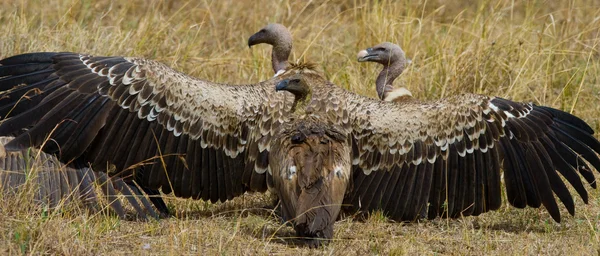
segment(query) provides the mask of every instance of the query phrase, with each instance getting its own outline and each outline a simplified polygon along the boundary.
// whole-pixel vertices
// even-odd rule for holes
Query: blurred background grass
[[[457,93],[482,93],[559,108],[580,116],[596,130],[600,128],[599,80],[600,2],[589,0],[555,1],[487,1],[413,0],[389,1],[348,0],[312,1],[268,0],[252,1],[218,0],[187,1],[135,0],[123,1],[59,0],[0,1],[0,57],[35,51],[71,51],[102,55],[141,56],[158,60],[193,76],[214,81],[240,84],[257,82],[271,77],[270,47],[260,46],[248,49],[247,38],[271,21],[281,23],[291,29],[294,40],[292,60],[301,59],[317,63],[327,78],[338,85],[360,94],[375,97],[374,81],[380,67],[373,64],[357,63],[355,55],[360,50],[387,40],[401,45],[413,62],[395,84],[407,87],[419,99],[435,99]],[[4,200],[0,212],[1,250],[9,253],[94,254],[113,252],[170,254],[189,253],[311,253],[338,254],[346,251],[358,254],[372,253],[483,254],[537,254],[598,253],[598,193],[594,190],[590,206],[584,206],[579,199],[576,218],[565,218],[564,224],[555,224],[544,210],[517,210],[509,208],[479,217],[453,221],[438,220],[408,225],[389,223],[376,214],[363,223],[346,219],[336,225],[336,241],[327,247],[314,251],[278,243],[282,231],[291,232],[267,211],[241,211],[245,207],[258,207],[270,203],[269,199],[259,195],[248,196],[217,206],[198,201],[171,199],[170,204],[179,217],[157,222],[124,222],[111,217],[60,212],[47,217],[21,201]]]

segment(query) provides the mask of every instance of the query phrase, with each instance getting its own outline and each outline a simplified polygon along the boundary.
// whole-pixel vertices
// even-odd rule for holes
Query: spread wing
[[[560,221],[560,214],[554,195],[558,197],[570,214],[574,215],[574,202],[561,176],[570,183],[587,204],[588,195],[577,172],[595,188],[596,182],[588,163],[600,171],[600,161],[597,155],[600,150],[600,143],[592,136],[593,130],[581,119],[556,109],[478,95],[467,94],[429,103],[416,102],[400,104],[362,100],[350,95],[350,113],[355,113],[353,127],[353,176],[354,188],[346,201],[361,209],[380,209],[395,220],[413,220],[420,217],[448,216],[452,217],[474,215],[499,208],[501,204],[501,168],[504,172],[504,179],[509,203],[518,208],[544,206],[556,221]]]
[[[96,171],[105,171],[125,177],[132,177],[145,188],[160,189],[166,193],[174,192],[176,196],[225,201],[248,190],[266,191],[265,171],[268,166],[269,141],[273,130],[281,122],[283,101],[280,94],[275,94],[273,81],[251,85],[237,86],[213,83],[193,78],[173,70],[158,62],[137,58],[111,57],[96,57],[72,53],[31,53],[0,60],[0,88],[2,95],[0,102],[0,115],[7,118],[0,125],[0,134],[18,136],[5,146],[9,151],[31,146],[42,146],[45,152],[56,153],[64,163],[75,159],[90,162]]]
[[[96,191],[96,185],[100,185],[100,190],[104,195],[110,206],[122,219],[126,217],[123,205],[118,197],[119,194],[123,195],[141,218],[146,218],[146,213],[158,219],[159,215],[154,210],[148,200],[136,185],[132,183],[127,183],[117,177],[108,178],[105,173],[93,172],[89,167],[73,168],[60,163],[56,157],[32,148],[20,151],[5,152],[3,145],[11,141],[14,137],[0,137],[0,149],[4,155],[0,159],[0,188],[5,193],[14,193],[26,189],[33,189],[35,201],[48,206],[54,208],[66,202],[74,200],[80,202],[90,210],[96,211],[104,207],[103,203],[99,200]]]

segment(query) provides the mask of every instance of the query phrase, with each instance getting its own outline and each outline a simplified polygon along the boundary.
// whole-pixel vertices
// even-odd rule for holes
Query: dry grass
[[[448,0],[416,1],[317,0],[313,1],[238,1],[234,0],[168,1],[16,0],[0,1],[0,57],[34,51],[73,51],[104,55],[142,56],[162,61],[189,74],[214,81],[237,83],[256,82],[270,77],[269,48],[261,46],[249,50],[246,43],[249,36],[268,22],[280,22],[291,28],[294,39],[293,59],[305,58],[318,64],[330,81],[358,93],[374,96],[374,79],[379,67],[354,61],[357,51],[386,40],[400,44],[414,62],[400,80],[418,98],[433,99],[461,92],[484,93],[561,108],[580,116],[598,130],[600,126],[599,82],[600,2],[587,0],[557,1],[452,1]],[[328,246],[313,250],[292,245],[284,238],[293,234],[290,227],[284,226],[264,206],[270,203],[268,196],[248,195],[227,203],[214,205],[199,201],[169,199],[170,207],[177,213],[176,217],[159,221],[122,221],[110,216],[86,213],[75,209],[48,212],[32,206],[28,201],[0,196],[0,253],[51,254],[218,254],[487,254],[598,254],[600,246],[600,203],[598,191],[592,191],[590,205],[584,205],[578,197],[576,217],[571,217],[563,210],[563,223],[555,224],[544,210],[503,207],[500,211],[458,220],[439,220],[410,224],[391,223],[376,213],[365,221],[343,219],[336,224],[334,241]]]

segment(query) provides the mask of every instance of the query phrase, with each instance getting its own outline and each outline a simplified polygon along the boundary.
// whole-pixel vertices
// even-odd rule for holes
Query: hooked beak
[[[288,79],[285,79],[281,81],[276,85],[275,90],[278,91],[285,90],[287,88],[289,81]]]
[[[357,58],[359,62],[363,62],[376,60],[378,59],[378,55],[373,53],[372,50],[372,48],[367,48],[366,50],[362,50],[357,54]]]
[[[252,35],[248,40],[248,47],[250,48],[255,45],[258,44],[262,43],[260,42],[259,41],[259,37],[258,33],[256,33]]]

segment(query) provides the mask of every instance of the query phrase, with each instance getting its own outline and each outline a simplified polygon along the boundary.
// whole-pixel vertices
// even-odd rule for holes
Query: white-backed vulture
[[[122,219],[127,218],[124,208],[118,197],[118,193],[124,195],[130,205],[135,209],[138,216],[142,218],[147,218],[146,214],[159,219],[159,215],[155,212],[147,198],[143,195],[140,188],[134,183],[127,183],[118,177],[108,177],[106,173],[94,172],[88,167],[74,168],[61,163],[57,158],[52,155],[30,148],[20,151],[5,151],[4,145],[13,139],[13,137],[0,137],[0,176],[0,191],[7,193],[15,193],[27,188],[34,189],[34,202],[48,206],[52,209],[63,203],[73,200],[78,200],[88,209],[93,212],[105,208],[104,204],[99,200],[96,194],[96,184],[105,197],[109,207]]]
[[[289,137],[277,137],[291,130],[302,131],[301,126],[286,128],[297,116],[298,102],[293,112],[293,94],[274,91],[279,82],[300,77],[311,90],[311,98],[301,109],[317,118],[320,124],[347,135],[346,143],[335,139],[325,145],[349,147],[351,166],[342,166],[342,170],[352,167],[352,176],[343,200],[353,204],[357,210],[379,209],[392,219],[412,221],[420,217],[426,207],[428,218],[470,216],[497,209],[501,206],[500,168],[504,169],[504,178],[508,202],[518,208],[544,206],[555,221],[561,221],[555,194],[570,214],[574,215],[574,201],[561,176],[570,183],[587,204],[588,195],[579,174],[595,189],[595,177],[587,162],[600,170],[600,143],[592,136],[593,130],[582,120],[566,112],[529,103],[517,103],[505,99],[472,94],[460,95],[434,101],[399,104],[371,99],[350,92],[327,81],[317,72],[307,67],[293,66],[279,76],[257,84],[241,85],[220,84],[187,76],[155,61],[140,58],[98,57],[73,53],[28,53],[0,60],[0,116],[7,118],[0,124],[0,135],[13,134],[18,136],[6,145],[6,150],[19,150],[26,147],[43,145],[44,152],[56,154],[63,163],[75,159],[92,165],[93,169],[137,181],[143,188],[160,190],[181,197],[224,202],[247,191],[263,191],[283,175],[272,175],[270,181],[265,173],[293,173],[288,164],[292,147],[281,144],[275,154],[276,141],[283,141]],[[296,231],[308,237],[331,238],[330,223],[319,225],[324,219],[320,217],[294,223]],[[324,159],[298,158],[306,170],[330,169]],[[328,190],[329,201],[339,196],[340,190]],[[321,177],[317,181],[330,183],[334,180]],[[19,101],[28,90],[34,93]],[[304,140],[315,144],[311,135]],[[342,206],[333,205],[334,213]],[[315,224],[317,228],[302,228]],[[145,168],[136,168],[141,163]]]
[[[272,51],[271,58],[273,70],[276,76],[285,71],[289,66],[288,59],[290,55],[292,47],[292,36],[288,29],[283,25],[276,23],[270,23],[254,34],[248,39],[248,46],[251,47],[255,45],[264,43],[272,46]]]
[[[322,117],[317,115],[327,110],[326,104],[322,104],[310,106],[313,91],[307,80],[300,75],[295,75],[278,83],[276,87],[276,91],[288,91],[294,95],[294,101],[290,110],[290,120],[283,124],[272,140],[272,148],[268,159],[282,159],[270,162],[267,180],[272,181],[275,193],[280,197],[282,209],[281,213],[284,220],[289,221],[293,224],[299,237],[315,237],[321,239],[311,239],[307,241],[312,247],[326,241],[320,240],[333,237],[333,225],[340,211],[342,203],[348,187],[351,174],[351,146],[348,127],[339,126],[335,117],[331,116]]]
[[[405,53],[400,46],[389,42],[385,42],[375,46],[358,52],[357,57],[359,62],[375,62],[384,65],[378,76],[376,82],[376,90],[380,100],[400,102],[413,99],[410,91],[403,87],[394,88],[393,83],[396,78],[401,75],[405,68],[411,61],[407,59]]]

